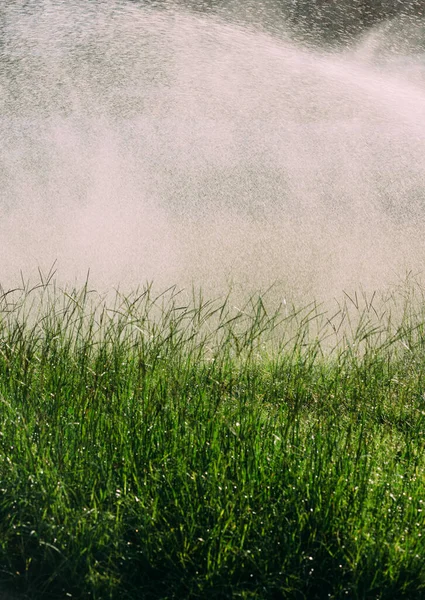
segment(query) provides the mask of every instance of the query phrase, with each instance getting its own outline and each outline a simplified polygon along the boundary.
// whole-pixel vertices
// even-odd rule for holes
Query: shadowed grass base
[[[152,599],[191,598],[380,598],[425,598],[425,398],[425,343],[421,293],[418,289],[383,299],[349,297],[332,314],[312,305],[300,311],[285,305],[270,310],[261,296],[238,308],[229,299],[211,303],[194,294],[189,298],[172,289],[156,297],[151,287],[129,296],[104,299],[88,289],[61,291],[50,280],[37,288],[4,293],[0,303],[0,581],[34,598]]]

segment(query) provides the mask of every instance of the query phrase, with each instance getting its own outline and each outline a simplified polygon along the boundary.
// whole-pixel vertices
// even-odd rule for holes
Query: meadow
[[[425,360],[425,319],[422,287],[416,284],[393,290],[386,296],[346,293],[334,312],[314,303],[300,309],[285,302],[268,301],[267,292],[237,304],[232,295],[210,302],[197,291],[178,291],[175,287],[158,294],[151,285],[130,294],[100,295],[87,284],[78,289],[61,288],[50,278],[33,287],[26,284],[1,294],[0,331],[0,583],[4,589],[18,590],[23,598],[163,599],[180,598],[389,598],[424,598],[425,506]]]
[[[0,303],[0,600],[119,600],[326,599],[425,600],[425,286],[411,274],[397,285],[392,279],[407,268],[421,271],[424,263],[425,99],[424,27],[418,0],[265,0],[245,3],[222,0],[37,0],[0,2],[0,237],[2,244]],[[26,279],[9,288],[20,268],[29,274],[56,260],[64,285],[52,270],[32,283]],[[88,269],[99,284],[70,285]],[[138,289],[109,288],[154,279]],[[164,286],[177,281],[187,288]]]

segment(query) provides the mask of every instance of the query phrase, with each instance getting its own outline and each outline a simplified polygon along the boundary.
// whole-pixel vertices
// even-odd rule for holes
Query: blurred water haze
[[[285,19],[272,11],[251,19],[234,11],[232,18],[195,12],[165,1],[158,6],[112,0],[10,2],[1,12],[0,73],[0,189],[1,283],[7,287],[22,273],[28,276],[55,263],[61,280],[84,281],[88,268],[94,286],[134,286],[151,279],[160,286],[193,284],[220,294],[231,283],[249,292],[275,283],[292,296],[328,296],[358,285],[368,289],[381,289],[408,271],[421,272],[425,256],[425,32],[423,22],[415,17],[380,22],[347,45],[327,48],[303,43]],[[268,25],[274,19],[274,33]]]

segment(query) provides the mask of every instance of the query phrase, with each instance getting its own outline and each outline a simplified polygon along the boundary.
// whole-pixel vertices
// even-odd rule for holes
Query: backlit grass
[[[211,302],[173,288],[159,295],[149,286],[132,294],[103,297],[84,286],[81,290],[62,290],[50,281],[2,294],[0,310],[0,581],[34,598],[156,599],[187,598],[424,598],[425,526],[425,318],[420,287],[394,292],[386,298],[348,296],[332,311],[312,304],[301,309],[283,304],[272,307],[261,295],[241,305],[228,298]]]

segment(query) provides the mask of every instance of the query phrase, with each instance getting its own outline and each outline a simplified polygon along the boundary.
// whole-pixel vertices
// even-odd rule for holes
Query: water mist
[[[27,275],[55,264],[62,281],[83,281],[89,268],[95,286],[135,286],[152,279],[159,285],[195,285],[221,292],[231,283],[249,292],[275,283],[291,295],[331,295],[356,285],[378,290],[409,270],[420,271],[425,257],[424,221],[425,139],[425,55],[421,53],[423,34],[420,23],[385,23],[346,49],[327,51],[298,45],[282,19],[279,35],[247,22],[199,15],[167,3],[158,8],[116,1],[95,2],[54,1],[13,3],[3,10],[0,49],[0,234],[2,242],[2,284],[8,286],[22,271]]]

